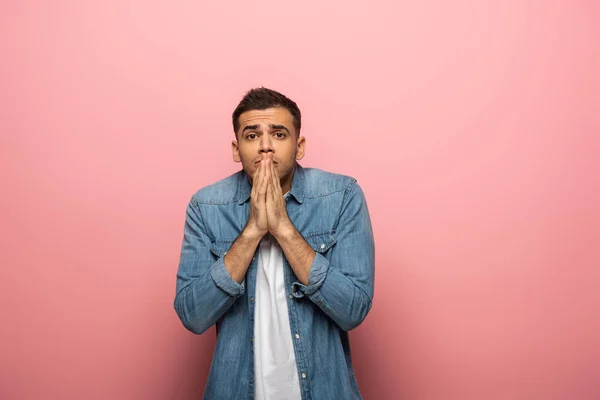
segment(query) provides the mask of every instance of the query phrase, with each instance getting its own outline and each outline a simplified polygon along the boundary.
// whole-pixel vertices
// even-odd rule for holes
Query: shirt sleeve
[[[357,182],[353,181],[347,191],[340,213],[339,222],[337,226],[337,238],[330,250],[332,256],[328,259],[318,251],[312,263],[307,285],[297,282],[293,283],[295,297],[301,297],[306,296],[318,306],[344,330],[350,330],[360,325],[370,310],[374,293],[375,251],[373,233],[365,196]]]
[[[224,255],[211,250],[211,242],[204,227],[200,210],[193,196],[187,207],[184,234],[179,263],[177,277],[174,307],[180,319],[185,327],[192,332],[199,334],[204,332],[214,324],[232,305],[236,299],[244,293],[245,279],[240,285],[231,277],[224,264]]]

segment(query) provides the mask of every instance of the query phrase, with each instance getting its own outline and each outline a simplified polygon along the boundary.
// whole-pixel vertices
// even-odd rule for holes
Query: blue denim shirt
[[[358,326],[365,318],[371,308],[374,291],[374,239],[365,197],[356,180],[350,177],[310,168],[305,169],[296,163],[291,189],[286,204],[289,219],[316,253],[309,275],[308,287],[299,282],[285,257],[283,263],[286,293],[292,338],[303,400],[322,400],[361,399],[352,364],[348,331]],[[216,183],[201,189],[192,196],[187,208],[183,242],[178,271],[174,307],[184,326],[195,334],[201,334],[216,324],[217,340],[204,397],[210,400],[254,399],[254,309],[258,248],[241,285],[233,280],[224,265],[223,257],[246,224],[249,214],[251,186],[246,173],[242,170]]]

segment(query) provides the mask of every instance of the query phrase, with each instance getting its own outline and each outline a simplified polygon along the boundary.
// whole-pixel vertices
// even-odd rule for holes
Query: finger
[[[272,160],[271,161],[268,157],[265,162],[266,162],[265,168],[266,170],[267,191],[266,196],[268,200],[269,195],[270,196],[273,189],[272,182],[272,174],[271,170]]]
[[[270,190],[268,194],[270,195],[273,200],[276,199],[276,184],[275,180],[276,178],[276,174],[274,170],[274,163],[271,161],[269,165],[270,185]]]
[[[279,179],[278,173],[274,165],[272,165],[271,173],[273,177],[272,181],[273,183],[273,188],[274,194],[273,192],[274,197],[279,196],[283,196],[281,192],[280,180]]]
[[[273,189],[273,185],[272,180],[271,178],[267,179],[266,178],[267,184],[267,197],[272,195],[271,194]]]
[[[261,199],[262,200],[263,200],[267,190],[269,178],[268,174],[269,175],[265,160],[264,159],[261,163],[263,171],[261,175],[261,179],[259,183],[259,195]]]
[[[267,177],[267,179],[271,179],[272,173],[272,160],[268,158],[266,158],[265,161],[265,173]]]
[[[271,159],[270,162],[268,166],[270,179],[273,180],[275,176],[274,169],[274,164]]]
[[[255,183],[260,184],[261,180],[264,175],[265,171],[264,165],[264,161],[262,159],[259,163],[258,168],[256,172],[254,177],[255,181]]]
[[[263,161],[262,160],[259,164],[258,168],[254,175],[252,188],[251,191],[251,197],[255,200],[258,193],[259,188],[264,176],[264,170],[265,170]]]

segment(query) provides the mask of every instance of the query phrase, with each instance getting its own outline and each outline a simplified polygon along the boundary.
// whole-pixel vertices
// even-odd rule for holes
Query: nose
[[[261,135],[260,140],[260,144],[259,153],[264,153],[268,154],[270,152],[272,153],[274,150],[272,144],[271,136],[269,135]]]

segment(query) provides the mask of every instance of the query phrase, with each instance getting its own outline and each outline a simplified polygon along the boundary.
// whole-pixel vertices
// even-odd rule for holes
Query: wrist
[[[259,242],[262,238],[267,232],[263,232],[259,229],[253,226],[248,225],[242,230],[241,235],[243,238],[252,242]]]
[[[292,223],[290,222],[292,221],[288,221],[285,223],[281,223],[276,232],[271,232],[271,233],[275,239],[279,241],[289,239],[293,237],[296,231],[296,229]]]

